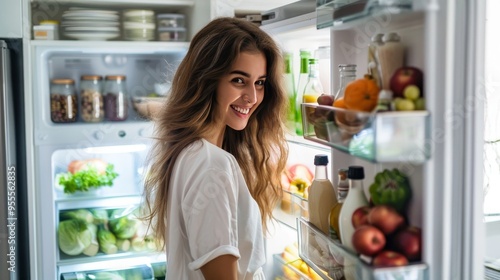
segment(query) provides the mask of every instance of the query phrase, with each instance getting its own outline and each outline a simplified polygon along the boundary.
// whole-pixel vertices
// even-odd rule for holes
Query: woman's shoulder
[[[194,142],[189,145],[183,150],[179,156],[178,161],[188,165],[195,166],[203,166],[207,169],[214,168],[222,168],[225,170],[229,170],[226,168],[233,166],[236,162],[235,158],[231,154],[220,148],[203,139]]]

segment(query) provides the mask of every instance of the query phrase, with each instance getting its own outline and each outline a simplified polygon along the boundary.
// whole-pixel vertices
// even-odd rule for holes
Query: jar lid
[[[59,23],[59,21],[55,20],[43,20],[38,24],[43,25],[58,25]]]
[[[74,84],[74,80],[72,79],[68,79],[63,78],[59,79],[52,79],[51,82],[53,84],[65,85],[69,85]]]
[[[107,80],[125,80],[126,78],[126,76],[124,75],[108,75],[104,78]]]
[[[186,32],[186,28],[184,27],[159,27],[158,30],[159,32],[172,31],[182,32]]]
[[[81,78],[81,80],[102,80],[102,76],[96,75],[82,75]]]
[[[157,17],[158,19],[169,18],[183,18],[185,17],[184,14],[179,14],[171,13],[173,14],[166,13],[164,14],[158,14]]]

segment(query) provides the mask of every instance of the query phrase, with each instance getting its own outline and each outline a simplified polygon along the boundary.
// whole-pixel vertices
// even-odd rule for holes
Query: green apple
[[[410,111],[415,110],[415,105],[412,100],[407,99],[403,99],[399,101],[395,104],[396,106],[396,110],[401,111]]]
[[[420,96],[420,89],[415,85],[410,85],[404,88],[403,94],[406,99],[413,100],[413,101],[418,99]]]
[[[419,98],[418,99],[414,101],[415,105],[415,110],[425,110],[425,98],[421,97]]]

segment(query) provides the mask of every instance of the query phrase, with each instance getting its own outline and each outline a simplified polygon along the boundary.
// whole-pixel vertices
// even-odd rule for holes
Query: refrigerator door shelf
[[[380,280],[384,279],[421,280],[428,279],[428,266],[423,263],[412,263],[406,266],[381,268],[375,268],[369,265],[358,257],[350,252],[338,242],[326,236],[318,229],[313,225],[303,219],[297,219],[298,236],[299,246],[299,256],[320,275],[325,279],[351,279]]]
[[[430,115],[427,111],[393,112],[372,113],[348,110],[337,108],[331,106],[317,105],[305,102],[302,106],[303,123],[304,138],[319,143],[326,145],[359,158],[374,162],[404,162],[422,164],[430,157]]]
[[[372,20],[381,17],[388,17],[393,18],[402,16],[407,18],[409,14],[417,10],[418,10],[419,4],[413,4],[419,1],[405,0],[359,0],[355,1],[335,0],[331,0],[327,1],[322,1],[327,3],[320,3],[321,1],[317,1],[318,4],[316,8],[317,16],[317,28],[319,29],[331,27],[335,27],[339,29],[343,29],[355,23]]]

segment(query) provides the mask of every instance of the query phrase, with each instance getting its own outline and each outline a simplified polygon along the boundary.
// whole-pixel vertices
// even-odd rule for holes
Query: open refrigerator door
[[[298,262],[306,264],[305,270],[312,269],[322,279],[479,279],[483,277],[480,251],[482,206],[478,198],[479,169],[473,163],[480,165],[480,152],[474,143],[481,132],[471,133],[475,129],[479,129],[481,110],[473,111],[475,126],[471,126],[456,112],[457,106],[467,107],[465,101],[468,95],[463,88],[472,84],[471,70],[459,61],[460,54],[474,58],[476,50],[457,27],[481,12],[481,5],[466,12],[465,5],[452,5],[443,1],[331,1],[316,1],[316,11],[265,24],[260,27],[273,36],[287,52],[293,52],[296,59],[301,48],[322,46],[327,38],[330,49],[330,94],[339,90],[340,80],[336,70],[339,65],[353,64],[357,66],[357,80],[374,70],[369,59],[372,38],[379,34],[385,35],[384,43],[397,40],[404,49],[402,63],[395,70],[402,68],[423,74],[412,76],[406,84],[396,70],[384,75],[388,82],[378,85],[399,95],[393,96],[385,110],[363,110],[313,102],[302,104],[303,136],[305,143],[328,147],[331,158],[331,173],[350,166],[362,166],[365,172],[364,193],[372,209],[387,202],[373,196],[382,173],[396,170],[407,178],[411,194],[403,212],[405,228],[417,228],[419,237],[407,244],[418,244],[418,258],[404,253],[405,249],[395,245],[395,235],[385,235],[387,245],[375,254],[367,256],[348,248],[341,242],[322,232],[303,215],[295,213],[296,227],[289,233],[298,243]],[[285,272],[290,270],[292,262],[274,262],[283,269],[275,275],[281,279],[314,279],[314,275],[303,274],[291,276]],[[388,258],[375,260],[383,251],[396,249],[403,261]],[[418,97],[403,91],[408,86],[418,87]],[[443,45],[451,46],[455,51],[447,57]],[[455,209],[466,207],[468,213],[458,213]],[[417,98],[424,100],[424,105],[416,103]],[[329,176],[335,186],[335,177]],[[304,158],[301,163],[312,162]],[[460,12],[451,16],[450,11]],[[481,28],[480,24],[470,28]],[[409,103],[408,107],[399,105]],[[449,112],[445,117],[442,112]]]

